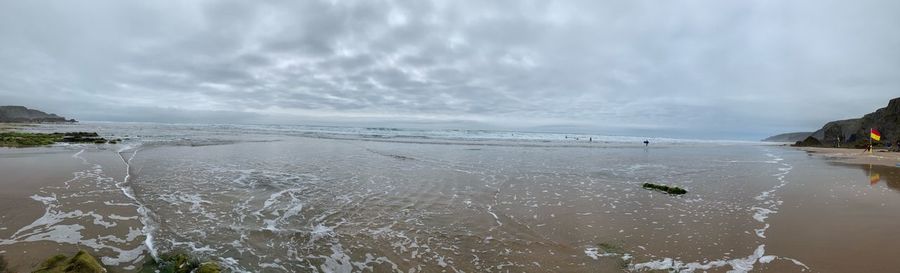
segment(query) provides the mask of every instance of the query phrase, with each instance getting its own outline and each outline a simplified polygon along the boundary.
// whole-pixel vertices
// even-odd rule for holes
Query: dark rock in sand
[[[67,119],[64,117],[59,116],[55,114],[48,114],[39,110],[29,109],[23,106],[0,106],[0,122],[13,123],[28,123],[51,122],[77,122],[73,119]]]
[[[657,190],[665,192],[669,194],[678,195],[686,194],[688,192],[682,188],[678,187],[664,185],[648,183],[645,183],[641,186],[646,189],[650,189]]]
[[[76,143],[88,143],[103,144],[109,142],[104,138],[100,137],[96,132],[70,132],[62,134],[64,135],[60,142]]]

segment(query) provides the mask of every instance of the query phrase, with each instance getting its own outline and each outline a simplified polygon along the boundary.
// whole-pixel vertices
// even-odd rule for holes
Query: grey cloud
[[[702,132],[716,132],[713,137],[754,138],[783,131],[812,130],[825,121],[861,115],[880,106],[900,92],[900,34],[894,30],[900,23],[897,1],[794,1],[790,2],[728,1],[394,1],[159,1],[147,2],[95,1],[75,5],[40,0],[0,2],[0,104],[24,104],[75,117],[104,120],[177,120],[179,116],[213,120],[212,112],[237,122],[377,123],[400,126],[466,126],[482,128],[533,129],[561,128],[602,133],[710,137]]]

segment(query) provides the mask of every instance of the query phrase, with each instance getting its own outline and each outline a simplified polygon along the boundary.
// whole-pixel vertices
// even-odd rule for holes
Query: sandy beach
[[[402,136],[417,132],[401,131],[398,137],[341,134],[339,139],[316,127],[315,134],[284,133],[284,127],[118,124],[65,125],[71,130],[103,132],[104,136],[133,137],[117,145],[68,144],[39,148],[0,148],[0,186],[7,190],[0,192],[0,251],[15,272],[29,272],[49,255],[86,249],[113,272],[136,272],[155,253],[182,251],[221,264],[225,272],[565,272],[640,272],[656,270],[726,272],[890,272],[899,241],[893,236],[900,227],[896,212],[900,207],[900,172],[893,166],[839,163],[829,158],[850,158],[856,150],[832,150],[830,154],[769,145],[656,140],[651,147],[596,143],[591,146],[559,139],[546,142],[520,138],[487,140],[452,134],[453,143],[426,137],[415,143]],[[645,182],[686,188],[687,194],[674,196],[640,187]],[[41,125],[33,130],[57,132],[62,125]],[[434,136],[449,132],[427,132]]]
[[[895,167],[900,163],[900,152],[890,152],[884,149],[876,149],[871,153],[865,152],[861,149],[831,148],[807,147],[800,147],[799,149],[807,152],[812,155],[826,158],[830,160],[851,164],[868,164]]]

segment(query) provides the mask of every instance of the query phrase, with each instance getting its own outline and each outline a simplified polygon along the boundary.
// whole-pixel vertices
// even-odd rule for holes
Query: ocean
[[[0,166],[4,201],[0,201],[0,254],[23,266],[42,259],[28,253],[79,248],[93,250],[112,270],[137,271],[146,260],[180,250],[221,264],[230,272],[619,272],[657,270],[688,272],[870,272],[895,270],[888,261],[900,250],[900,240],[893,235],[900,225],[895,216],[900,206],[900,183],[895,168],[837,164],[791,148],[768,143],[650,138],[648,147],[640,137],[474,130],[430,130],[272,125],[210,125],[95,122],[72,125],[40,125],[32,131],[95,131],[106,137],[124,139],[117,145],[72,144],[30,149],[0,149]],[[683,196],[642,189],[643,183],[674,185],[688,190]]]

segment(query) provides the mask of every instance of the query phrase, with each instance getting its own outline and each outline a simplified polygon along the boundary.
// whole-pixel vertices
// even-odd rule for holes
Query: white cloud
[[[247,113],[248,119],[278,116],[302,116],[319,122],[359,120],[403,123],[410,120],[455,126],[464,121],[507,128],[564,127],[603,132],[689,135],[716,129],[731,137],[759,136],[782,131],[811,130],[829,120],[860,115],[885,104],[900,88],[900,33],[897,1],[669,1],[365,1],[197,1],[165,1],[143,2],[97,1],[76,5],[39,1],[0,1],[0,104],[23,104],[86,119],[121,119],[127,115],[95,109],[178,109],[177,113]],[[179,119],[179,115],[149,115],[128,114],[129,119]]]

